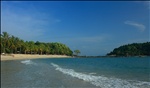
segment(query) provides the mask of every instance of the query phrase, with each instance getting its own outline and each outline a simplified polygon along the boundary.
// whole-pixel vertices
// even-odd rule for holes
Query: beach
[[[32,55],[30,54],[11,54],[7,55],[1,55],[1,61],[12,60],[19,60],[30,59],[43,58],[69,58],[72,56],[60,55],[41,55],[35,54],[37,55],[33,54]]]
[[[76,58],[60,58],[58,59],[54,58],[48,59],[50,58],[40,59],[17,60],[1,61],[1,88],[34,88],[39,88],[37,87],[44,88],[149,88],[150,84],[149,75],[150,66],[149,68],[149,57],[122,57],[116,58],[88,58],[84,59]]]

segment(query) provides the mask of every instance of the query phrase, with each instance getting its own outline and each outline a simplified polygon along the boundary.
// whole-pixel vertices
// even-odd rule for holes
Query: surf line
[[[124,80],[116,78],[110,78],[102,76],[95,76],[91,74],[85,74],[78,72],[76,72],[72,69],[68,69],[62,68],[58,65],[53,63],[50,64],[54,67],[55,67],[55,70],[57,70],[63,73],[64,74],[69,75],[73,77],[75,77],[79,79],[81,79],[87,82],[89,82],[94,85],[99,87],[106,88],[142,88],[140,87],[145,88],[142,86],[146,85],[149,86],[150,84],[150,82],[143,82],[135,81],[137,82],[133,81],[129,80],[131,81],[125,80]],[[139,86],[139,84],[142,84],[140,83],[144,83],[143,84]]]

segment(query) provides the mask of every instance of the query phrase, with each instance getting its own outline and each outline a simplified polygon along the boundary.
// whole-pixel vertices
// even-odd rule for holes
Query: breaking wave
[[[32,65],[30,64],[35,65],[37,64],[35,63],[30,60],[25,60],[20,62],[27,65]]]
[[[146,82],[133,80],[125,80],[117,78],[110,78],[103,76],[95,76],[92,74],[85,74],[78,72],[76,72],[72,69],[67,69],[63,68],[56,64],[52,63],[51,64],[54,68],[55,66],[55,70],[57,70],[63,73],[64,74],[69,75],[76,78],[81,79],[87,82],[89,82],[94,85],[102,88],[150,88],[150,82]]]

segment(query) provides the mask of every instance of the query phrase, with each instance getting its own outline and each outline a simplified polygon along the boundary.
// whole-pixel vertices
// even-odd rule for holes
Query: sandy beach
[[[69,58],[72,56],[60,55],[36,55],[32,54],[34,55],[28,54],[12,54],[10,55],[1,55],[1,61],[12,60],[18,60],[27,59],[31,59],[44,58]]]

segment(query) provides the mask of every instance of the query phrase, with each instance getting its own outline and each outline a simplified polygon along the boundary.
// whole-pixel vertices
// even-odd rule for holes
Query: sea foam
[[[135,81],[133,80],[125,80],[117,78],[110,78],[103,76],[95,76],[91,74],[85,74],[78,72],[76,72],[72,69],[67,69],[63,68],[56,64],[52,63],[51,64],[52,66],[56,68],[56,70],[57,70],[63,73],[64,74],[69,75],[73,77],[75,77],[79,79],[81,79],[87,82],[89,82],[94,85],[102,88],[150,88],[150,82]]]
[[[27,65],[32,65],[30,64],[35,65],[37,64],[35,63],[30,60],[24,60],[20,62]]]

